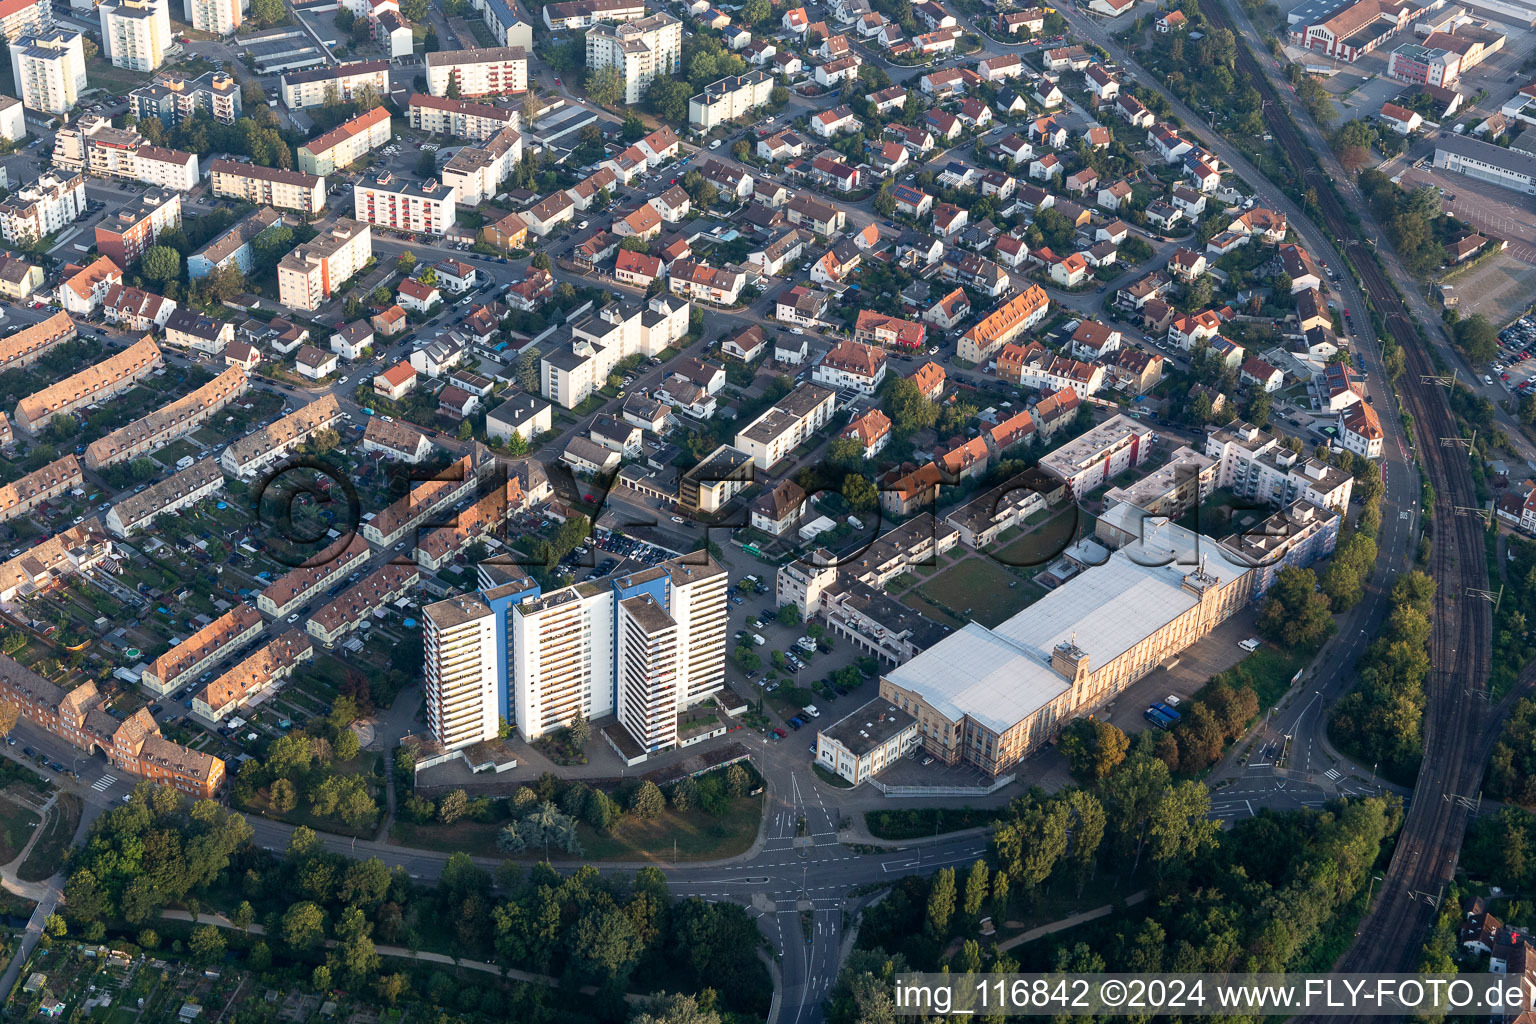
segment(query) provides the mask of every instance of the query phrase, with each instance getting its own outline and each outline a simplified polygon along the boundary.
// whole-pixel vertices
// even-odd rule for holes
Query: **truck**
[[[1177,721],[1181,719],[1181,713],[1165,702],[1156,702],[1150,706],[1152,709],[1156,710],[1172,721]]]
[[[1172,727],[1172,720],[1154,707],[1148,707],[1144,713],[1144,717],[1150,722],[1159,728],[1166,730]]]

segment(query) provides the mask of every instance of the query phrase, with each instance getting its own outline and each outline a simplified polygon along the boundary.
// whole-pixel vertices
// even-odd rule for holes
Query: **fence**
[[[873,777],[867,781],[888,798],[911,797],[975,797],[989,795],[1015,782],[1015,775],[998,776],[990,786],[938,786],[888,785]]]

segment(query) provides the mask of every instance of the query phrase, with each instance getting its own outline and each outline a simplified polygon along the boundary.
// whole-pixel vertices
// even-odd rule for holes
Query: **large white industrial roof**
[[[1168,624],[1196,603],[1196,595],[1183,587],[1186,575],[1201,572],[1223,586],[1251,570],[1228,560],[1215,542],[1159,518],[1147,517],[1140,542],[1115,550],[1104,564],[1091,567],[991,630],[974,622],[886,675],[893,684],[919,693],[933,708],[953,721],[968,715],[995,731],[1005,730],[1044,706],[1069,687],[1069,681],[1050,667],[1050,653],[1060,644],[1071,642],[1088,655],[1090,671],[1099,670]],[[1116,525],[1136,533],[1142,529],[1121,511]]]

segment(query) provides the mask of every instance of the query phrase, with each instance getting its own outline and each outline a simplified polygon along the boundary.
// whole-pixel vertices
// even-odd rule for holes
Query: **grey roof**
[[[917,719],[882,699],[877,698],[827,728],[820,730],[820,734],[837,743],[857,758],[877,748],[912,725]]]

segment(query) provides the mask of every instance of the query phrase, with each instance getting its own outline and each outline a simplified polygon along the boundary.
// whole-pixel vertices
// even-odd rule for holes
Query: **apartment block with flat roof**
[[[438,235],[444,234],[455,224],[457,196],[454,189],[435,179],[425,181],[403,178],[386,171],[377,177],[353,185],[354,215],[358,221],[402,231]]]
[[[84,214],[86,209],[84,174],[62,176],[46,173],[34,181],[20,187],[0,204],[0,236],[13,245],[27,245],[35,243],[60,230]]]
[[[120,267],[128,268],[138,261],[145,251],[155,245],[162,232],[182,225],[182,207],[180,194],[173,192],[149,192],[139,197],[136,203],[124,207],[97,223],[94,230],[97,250]]]
[[[464,99],[451,99],[434,95],[415,93],[410,97],[408,109],[409,122],[413,128],[436,134],[445,134],[476,141],[488,140],[506,128],[518,129],[521,119],[517,111]]]
[[[241,116],[243,105],[239,83],[231,76],[223,72],[211,71],[193,79],[174,73],[164,74],[148,85],[134,89],[128,94],[129,110],[137,120],[153,116],[169,127],[178,125],[202,111],[221,123],[232,124]],[[228,0],[238,7],[239,0]]]
[[[315,238],[298,246],[280,260],[277,269],[279,285],[279,303],[292,308],[313,311],[330,299],[339,287],[361,270],[372,256],[372,239],[370,226],[348,218],[339,218],[327,226],[322,226]]]
[[[496,619],[490,606],[477,594],[462,594],[424,607],[424,692],[428,730],[434,741],[447,752],[497,738],[500,729]]]
[[[682,25],[678,19],[663,11],[624,24],[598,23],[589,28],[586,39],[587,53],[586,65],[589,69],[618,68],[624,87],[624,103],[635,104],[641,100],[655,78],[676,75],[681,69]]]
[[[281,78],[281,95],[283,104],[291,110],[323,104],[333,96],[346,103],[355,99],[363,89],[371,88],[380,100],[390,94],[389,70],[390,60],[373,60],[347,63],[285,74]]]
[[[169,13],[169,0],[102,0],[97,7],[105,55],[113,66],[140,72],[149,72],[158,69],[164,61],[172,43]]]
[[[79,32],[63,29],[44,29],[35,34],[12,37],[9,48],[16,94],[26,107],[52,114],[67,114],[78,102],[80,93],[87,88],[86,68],[82,36]],[[46,9],[46,2],[35,5]]]
[[[528,85],[528,60],[526,50],[520,46],[509,46],[433,52],[426,55],[425,63],[429,93],[435,97],[446,97],[451,84],[457,86],[458,97],[474,98],[485,96],[514,95],[526,92]]]
[[[803,383],[737,433],[735,447],[751,456],[759,471],[766,473],[829,422],[836,409],[836,392],[812,383]]]

